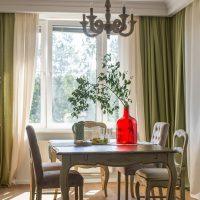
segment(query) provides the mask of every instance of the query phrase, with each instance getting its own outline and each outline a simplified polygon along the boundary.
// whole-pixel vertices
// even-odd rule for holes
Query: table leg
[[[66,156],[62,156],[62,165],[60,175],[60,186],[61,190],[62,200],[69,200],[69,194],[68,190],[69,192],[68,185],[68,175],[70,168],[70,158]]]
[[[175,200],[175,190],[177,178],[177,174],[175,165],[174,160],[174,154],[170,154],[172,153],[168,154],[168,161],[167,165],[169,174],[169,181],[167,195],[167,200]]]

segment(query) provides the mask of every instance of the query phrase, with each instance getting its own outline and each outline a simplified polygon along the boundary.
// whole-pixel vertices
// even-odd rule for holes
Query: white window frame
[[[53,25],[65,25],[71,27],[81,27],[77,21],[69,21],[47,20],[40,20],[39,25],[41,28],[42,45],[42,49],[41,56],[43,69],[42,67],[41,72],[41,123],[35,123],[33,124],[36,129],[40,131],[44,130],[48,132],[55,131],[63,132],[69,130],[71,131],[72,123],[54,123],[52,117],[52,92],[51,94],[52,88],[52,37]],[[106,34],[102,33],[97,37],[96,46],[97,47],[96,52],[97,64],[96,73],[97,77],[100,72],[106,72],[106,69],[101,69],[102,61],[103,55],[105,55],[107,51],[107,41]],[[96,121],[103,121],[107,118],[103,114],[100,107],[97,102],[96,109]],[[113,124],[106,123],[109,128]]]

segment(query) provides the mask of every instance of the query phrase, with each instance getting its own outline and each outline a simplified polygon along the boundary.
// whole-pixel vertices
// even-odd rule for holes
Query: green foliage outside
[[[67,100],[73,91],[77,86],[76,78],[79,76],[84,75],[90,78],[90,81],[95,82],[96,78],[96,67],[93,71],[90,66],[90,59],[95,55],[96,49],[96,42],[94,39],[88,38],[79,33],[69,33],[65,32],[61,33],[57,32],[53,32],[53,39],[52,52],[53,50],[52,59],[53,68],[52,79],[53,83],[52,84],[52,113],[53,121],[58,123],[66,121],[74,121],[71,116],[72,109],[71,105]],[[78,43],[77,38],[82,38],[79,45]],[[92,118],[94,114],[91,114]],[[87,116],[87,112],[85,115]]]
[[[33,97],[32,101],[32,105],[30,115],[30,122],[32,123],[36,123],[40,122],[41,118],[41,103],[40,105],[41,99],[41,85],[40,76],[38,75],[36,75],[34,89]]]
[[[96,84],[97,79],[96,70],[96,38],[91,38],[85,37],[85,35],[81,33],[66,32],[61,30],[60,31],[54,30],[52,34],[52,66],[51,73],[47,72],[47,77],[51,76],[51,88],[45,88],[47,94],[49,93],[48,89],[51,89],[50,93],[52,96],[51,109],[53,122],[58,123],[69,122],[73,122],[77,119],[72,119],[71,113],[73,113],[73,106],[68,100],[69,97],[72,96],[72,92],[77,88],[79,84],[76,80],[80,77],[85,76],[90,83]],[[42,106],[41,97],[41,87],[43,82],[41,82],[44,70],[42,52],[42,46],[41,33],[37,36],[39,37],[37,65],[34,90],[31,110],[29,119],[31,123],[41,123],[41,104]],[[96,104],[92,99],[88,99],[86,103],[90,106],[88,108],[79,114],[79,120],[96,120]],[[112,59],[115,63],[118,59],[118,36],[112,36],[107,45],[107,52],[112,53]],[[110,97],[109,104],[115,103],[116,108],[119,107],[119,101],[117,97],[110,91],[108,91]],[[107,117],[108,121],[115,121],[119,116],[118,110],[115,110],[112,115],[108,113]]]
[[[57,123],[61,123],[66,121],[73,122],[74,120],[71,116],[72,109],[71,104],[67,101],[72,92],[77,86],[76,78],[83,75],[88,76],[91,82],[96,82],[96,65],[90,64],[94,59],[96,64],[96,39],[92,38],[85,37],[82,33],[75,33],[67,32],[60,30],[62,31],[53,31],[52,36],[52,80],[51,89],[52,101],[52,117],[53,121]],[[39,123],[41,120],[41,76],[44,69],[42,65],[41,50],[39,46],[38,54],[38,58],[35,83],[30,118],[30,123]],[[92,101],[90,103],[91,109],[84,113],[84,115],[79,119],[84,120],[84,118],[89,116],[94,119],[95,117],[95,106]]]

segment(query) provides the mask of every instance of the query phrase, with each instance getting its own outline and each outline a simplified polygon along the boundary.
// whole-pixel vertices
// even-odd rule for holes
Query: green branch
[[[131,84],[131,78],[129,79],[126,78],[126,73],[122,73],[118,70],[120,66],[119,61],[114,64],[111,63],[110,57],[106,55],[104,58],[103,67],[107,69],[107,73],[100,73],[98,77],[97,78],[97,83],[95,84],[91,83],[84,77],[77,78],[78,86],[72,93],[72,96],[68,99],[70,103],[71,101],[73,111],[72,116],[78,117],[79,114],[83,111],[88,109],[89,105],[87,102],[88,99],[90,99],[94,102],[99,101],[100,102],[103,113],[106,113],[113,114],[113,112],[119,108],[116,101],[114,103],[110,101],[111,96],[109,92],[108,91],[112,92],[123,105],[123,106],[127,106],[129,102],[133,102],[131,101],[133,100],[129,99],[130,91],[129,85]],[[105,82],[105,84],[103,83],[101,82]]]
[[[88,83],[93,86],[99,86],[97,85],[103,86],[110,90],[120,101],[125,107],[125,104],[123,100],[117,95],[115,94],[117,93],[113,92],[111,88],[104,84],[94,84]],[[89,87],[88,89],[90,89]]]

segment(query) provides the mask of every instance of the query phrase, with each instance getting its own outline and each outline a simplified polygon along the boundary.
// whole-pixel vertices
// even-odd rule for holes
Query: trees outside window
[[[79,119],[75,119],[71,117],[71,111],[72,113],[71,105],[68,99],[72,91],[77,87],[76,78],[84,75],[89,78],[90,82],[96,82],[96,76],[101,70],[101,62],[104,54],[111,53],[114,61],[118,61],[118,36],[113,34],[109,40],[107,40],[106,36],[102,35],[97,38],[92,38],[85,36],[80,27],[70,27],[62,22],[53,22],[49,21],[39,27],[38,35],[37,56],[34,92],[32,101],[32,105],[30,115],[30,122],[41,128],[70,128],[75,121],[80,120],[90,120],[103,121],[109,123],[114,126],[116,121],[119,117],[117,111],[111,116],[103,116],[103,114],[96,104],[92,102],[88,102],[89,106],[89,109],[79,115]]]

